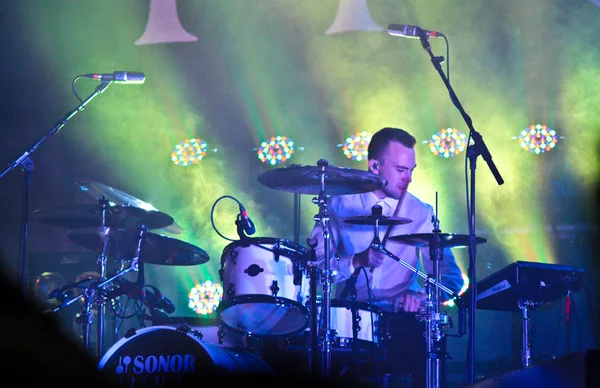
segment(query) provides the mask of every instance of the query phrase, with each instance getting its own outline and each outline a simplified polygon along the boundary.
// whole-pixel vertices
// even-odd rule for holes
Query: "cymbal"
[[[379,220],[378,225],[384,226],[391,225],[398,225],[410,223],[413,221],[411,219],[398,217],[389,217],[380,215],[378,216],[369,215],[367,216],[360,216],[344,219],[344,222],[353,224],[364,225],[375,225],[377,220]]]
[[[57,226],[72,228],[99,227],[103,226],[102,221],[102,207],[98,204],[94,205],[70,205],[53,207],[35,210],[32,214],[33,218],[39,221]],[[148,229],[160,229],[173,223],[173,218],[165,213],[129,206],[119,205],[117,206],[108,206],[106,213],[106,226],[118,228],[136,228],[144,225]]]
[[[432,233],[424,233],[422,234],[411,234],[388,237],[388,240],[397,241],[409,245],[419,247],[428,247],[436,244],[435,235]],[[438,233],[439,238],[438,247],[449,248],[468,247],[470,242],[470,235],[464,235],[448,233]],[[480,237],[476,237],[476,244],[487,243],[486,239]]]
[[[99,182],[88,180],[84,180],[75,182],[78,187],[87,194],[98,200],[103,198],[116,205],[127,205],[147,210],[159,211],[153,205],[122,191]],[[162,229],[163,231],[175,234],[181,234],[183,229],[175,222]]]
[[[178,266],[185,266],[202,264],[209,261],[209,255],[202,249],[189,243],[167,236],[151,232],[144,232],[140,248],[140,258],[144,263],[151,264]],[[110,228],[107,234],[108,240],[107,255],[119,258],[135,258],[140,236],[140,230]],[[103,242],[101,235],[97,229],[89,230],[76,229],[67,231],[69,239],[84,247],[97,252],[101,252],[103,248]]]
[[[341,195],[354,194],[374,191],[383,187],[387,184],[387,180],[379,175],[366,171],[349,168],[326,165],[322,173],[321,167],[315,165],[291,165],[286,167],[267,171],[262,173],[258,177],[258,181],[266,186],[279,190],[301,194],[319,195],[321,191],[321,177],[324,176],[324,192],[328,195]]]

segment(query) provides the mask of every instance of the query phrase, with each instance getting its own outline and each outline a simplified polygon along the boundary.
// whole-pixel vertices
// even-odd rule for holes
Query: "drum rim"
[[[298,243],[294,242],[290,240],[281,238],[273,237],[248,237],[245,241],[241,240],[236,240],[229,243],[224,249],[221,257],[222,261],[226,253],[239,246],[246,242],[252,245],[270,244],[274,245],[277,241],[285,243],[285,245],[294,249],[299,253],[290,259],[295,259],[304,255],[308,252],[307,248]]]
[[[97,369],[102,370],[115,353],[123,347],[127,343],[131,341],[142,334],[149,332],[165,329],[173,331],[179,331],[178,328],[167,326],[158,325],[156,326],[152,326],[136,329],[135,334],[128,337],[123,337],[114,343],[106,352],[102,357],[98,363]],[[196,337],[187,333],[181,333],[196,341],[202,345],[201,341]]]
[[[362,301],[354,301],[359,308],[359,310],[368,311],[380,315],[382,314],[382,310],[375,305]],[[331,307],[342,308],[350,308],[349,304],[353,302],[347,299],[335,298],[331,298]]]
[[[247,294],[234,297],[226,301],[222,300],[217,309],[219,316],[219,322],[227,328],[235,332],[246,336],[275,338],[280,337],[287,337],[297,335],[306,330],[309,324],[309,310],[299,302],[287,298],[271,296],[262,294]],[[221,317],[222,313],[228,308],[248,303],[257,302],[268,302],[268,304],[278,304],[293,308],[303,314],[306,323],[298,330],[282,334],[260,334],[254,333],[250,334],[240,329],[228,325]],[[277,303],[273,303],[274,300]]]

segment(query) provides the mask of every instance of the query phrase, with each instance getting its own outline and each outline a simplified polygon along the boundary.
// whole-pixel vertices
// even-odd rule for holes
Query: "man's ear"
[[[380,164],[377,160],[373,159],[369,161],[369,165],[370,169],[372,172],[377,174],[379,171]]]

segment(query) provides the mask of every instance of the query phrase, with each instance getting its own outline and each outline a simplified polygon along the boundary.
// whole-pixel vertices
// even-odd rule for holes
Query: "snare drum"
[[[244,334],[258,336],[286,336],[298,333],[308,326],[308,309],[301,303],[300,288],[304,274],[304,264],[306,260],[306,250],[301,246],[284,239],[258,237],[245,239],[231,243],[223,250],[220,273],[224,296],[218,308],[220,318],[224,325],[233,330]]]
[[[273,370],[266,362],[249,352],[241,352],[204,342],[194,335],[169,326],[153,326],[137,330],[132,336],[121,338],[103,355],[97,368],[107,375],[117,386],[124,387],[151,386],[174,386],[179,385],[183,382],[195,381],[200,382],[204,379],[223,375],[230,376],[237,372],[260,374],[274,374]]]

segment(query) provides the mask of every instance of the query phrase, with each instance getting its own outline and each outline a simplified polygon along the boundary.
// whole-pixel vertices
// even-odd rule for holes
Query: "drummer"
[[[381,372],[397,376],[411,374],[414,386],[422,386],[425,378],[425,323],[416,319],[415,315],[425,294],[421,279],[413,272],[392,258],[369,248],[375,236],[375,226],[355,224],[343,221],[348,218],[371,215],[374,204],[381,206],[383,216],[408,219],[412,222],[379,227],[379,237],[386,249],[398,258],[428,274],[433,274],[428,247],[415,247],[395,241],[386,241],[386,237],[410,234],[433,232],[433,207],[419,199],[408,191],[416,165],[415,149],[416,139],[404,129],[386,127],[374,134],[368,147],[368,170],[386,179],[388,183],[375,191],[357,194],[331,196],[328,207],[331,227],[330,269],[336,272],[334,294],[337,299],[345,288],[343,282],[352,277],[356,279],[356,300],[377,306],[389,319],[389,339],[385,345],[387,353]],[[450,249],[445,247],[440,265],[441,273],[441,283],[457,294],[463,285],[461,272]],[[324,269],[324,239],[321,227],[317,221],[312,233],[312,238],[317,240],[316,254],[320,268]]]

